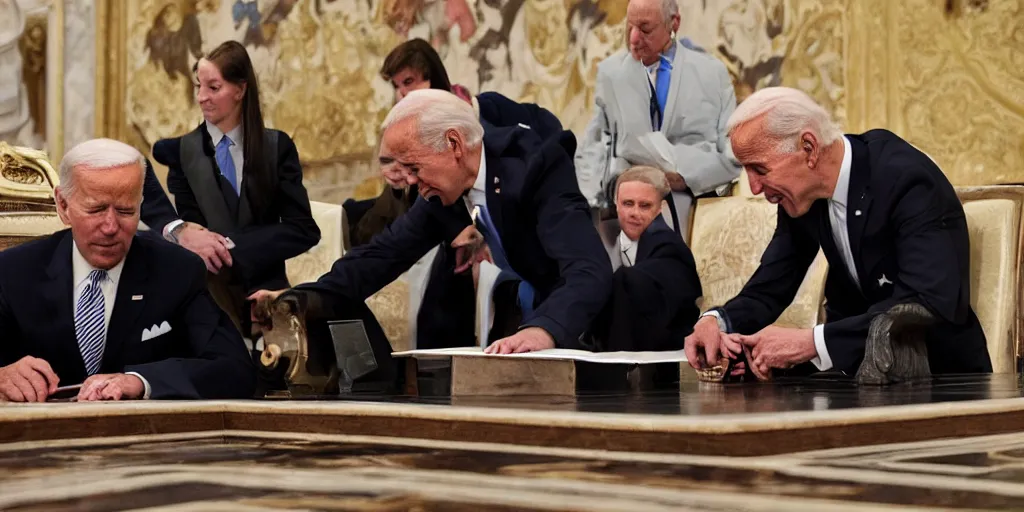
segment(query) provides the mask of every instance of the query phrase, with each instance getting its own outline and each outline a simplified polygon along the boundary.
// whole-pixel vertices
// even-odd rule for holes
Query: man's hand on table
[[[232,244],[223,236],[200,225],[189,222],[185,222],[176,234],[179,245],[200,256],[209,271],[216,274],[224,267],[231,267],[233,262],[229,249],[234,248]]]
[[[732,343],[740,343],[747,352],[747,359],[754,374],[761,380],[767,380],[770,376],[770,369],[788,369],[794,366],[811,360],[817,356],[812,329],[799,329],[770,326],[752,335],[727,335]]]
[[[136,399],[144,397],[145,389],[143,381],[138,376],[119,373],[117,374],[98,374],[89,377],[84,381],[77,397],[77,401],[123,400]]]
[[[44,360],[30,356],[26,356],[14,363],[0,368],[0,400],[18,402],[45,402],[48,396],[56,391],[59,379],[48,363]]]
[[[490,354],[502,354],[521,353],[537,351],[555,348],[555,343],[553,338],[544,329],[537,327],[529,327],[519,331],[515,334],[499,340],[485,349],[485,353]]]

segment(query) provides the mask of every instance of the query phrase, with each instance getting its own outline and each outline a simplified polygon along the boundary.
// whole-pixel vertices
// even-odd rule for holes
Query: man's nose
[[[410,186],[417,185],[419,182],[418,176],[413,173],[409,172],[404,172],[404,176],[406,183]]]
[[[117,220],[116,214],[112,209],[108,209],[104,214],[100,226],[101,232],[106,235],[112,235],[116,233],[119,227]]]
[[[755,173],[751,172],[747,172],[748,179],[752,194],[757,195],[761,194],[763,190],[763,186],[760,177]]]
[[[629,36],[628,40],[630,45],[636,45],[639,41],[640,37],[639,33],[639,29],[635,27],[629,29]]]

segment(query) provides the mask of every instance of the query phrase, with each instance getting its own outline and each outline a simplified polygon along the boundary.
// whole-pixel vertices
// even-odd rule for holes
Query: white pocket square
[[[159,325],[155,324],[151,327],[143,330],[141,341],[144,342],[167,333],[171,331],[171,327],[166,320]]]

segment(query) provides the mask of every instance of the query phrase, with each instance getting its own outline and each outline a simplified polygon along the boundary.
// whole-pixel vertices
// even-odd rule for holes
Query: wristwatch
[[[165,239],[175,244],[179,244],[178,233],[184,228],[186,223],[179,221],[175,226],[168,230],[165,236]]]

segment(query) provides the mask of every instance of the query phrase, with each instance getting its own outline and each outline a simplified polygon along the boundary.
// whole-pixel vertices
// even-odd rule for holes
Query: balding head
[[[627,34],[630,53],[637,60],[647,66],[657,62],[660,54],[665,51],[671,44],[675,44],[675,33],[678,29],[680,19],[676,0],[630,0],[627,9]]]

